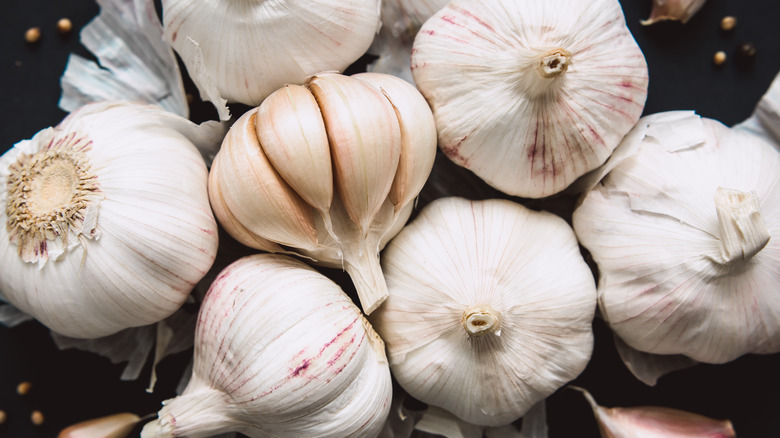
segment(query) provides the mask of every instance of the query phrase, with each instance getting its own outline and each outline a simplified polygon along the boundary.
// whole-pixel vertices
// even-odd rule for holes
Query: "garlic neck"
[[[466,310],[463,314],[462,321],[463,326],[467,333],[472,337],[479,337],[491,333],[500,334],[500,314],[489,307],[481,306],[477,306]]]
[[[92,222],[96,216],[96,207],[99,189],[96,176],[91,171],[88,160],[84,152],[89,149],[90,141],[71,135],[57,142],[55,146],[43,150],[33,155],[23,154],[9,168],[7,183],[8,195],[6,203],[7,227],[11,241],[18,246],[19,255],[26,262],[46,261],[53,240],[59,239],[65,246],[69,238],[78,237],[82,234],[91,239],[97,233]]]
[[[714,197],[719,225],[721,245],[721,264],[730,264],[734,262],[748,260],[762,250],[771,238],[766,225],[760,214],[758,199],[754,192],[743,192],[719,187],[716,191]]]
[[[521,64],[521,77],[519,83],[522,93],[532,98],[540,98],[552,94],[562,85],[562,81],[569,67],[572,63],[572,54],[563,48],[556,48],[542,52],[525,59]]]

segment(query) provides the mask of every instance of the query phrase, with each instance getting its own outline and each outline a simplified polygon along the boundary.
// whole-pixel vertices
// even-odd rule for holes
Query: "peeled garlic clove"
[[[357,308],[339,286],[300,261],[281,255],[260,254],[242,258],[228,266],[213,283],[202,304],[196,330],[192,379],[182,394],[165,402],[156,420],[145,425],[140,437],[207,437],[229,432],[239,432],[250,437],[377,437],[387,419],[391,404],[392,384],[382,342]]]
[[[370,73],[361,73],[351,76],[357,79],[363,80],[379,88],[394,107],[401,131],[401,149],[398,167],[388,196],[398,210],[413,200],[423,187],[432,169],[436,153],[437,137],[435,122],[427,103],[414,86],[396,77],[384,74]]]
[[[305,202],[316,209],[322,216],[327,226],[331,228],[329,212],[333,197],[333,174],[331,166],[331,158],[327,134],[319,107],[314,97],[306,87],[295,85],[286,85],[270,95],[258,109],[255,126],[259,143],[274,168]],[[309,159],[292,160],[291,157],[305,157]]]
[[[302,84],[308,76],[323,71],[342,71],[366,52],[379,26],[380,0],[294,0],[229,3],[200,0],[163,0],[162,5],[163,21],[166,38],[178,53],[201,93],[212,83],[221,96],[229,101],[255,106],[272,92],[288,83]],[[193,42],[198,48],[197,54],[190,49]]]
[[[382,256],[382,267],[387,279],[389,298],[371,316],[374,327],[386,343],[391,369],[398,383],[412,396],[425,403],[445,409],[470,423],[485,426],[502,426],[517,420],[535,404],[578,375],[588,363],[592,352],[593,336],[591,325],[596,305],[596,291],[593,276],[581,255],[573,232],[564,220],[549,213],[532,211],[518,204],[504,200],[470,201],[460,198],[441,198],[431,203],[389,243]]]
[[[101,102],[85,106],[67,116],[58,126],[40,131],[33,139],[20,142],[0,158],[0,177],[6,182],[0,189],[5,203],[0,230],[0,289],[9,302],[34,317],[55,332],[75,338],[98,338],[127,328],[153,324],[173,314],[184,302],[197,282],[207,273],[215,259],[218,241],[217,226],[208,203],[206,164],[193,143],[165,123],[166,113],[158,107],[121,102]]]
[[[780,351],[780,310],[775,292],[779,281],[780,240],[771,237],[780,234],[780,192],[776,183],[776,171],[780,166],[780,152],[757,136],[729,128],[714,120],[696,117],[680,119],[654,115],[648,124],[643,119],[637,126],[645,135],[628,135],[616,152],[621,158],[595,188],[586,195],[573,214],[573,226],[581,243],[591,253],[599,271],[599,304],[602,315],[616,335],[632,348],[652,354],[681,354],[704,363],[724,363],[748,353],[772,353]],[[668,134],[673,131],[687,131],[685,136]]]
[[[240,225],[244,229],[280,244],[297,247],[308,247],[316,245],[317,235],[314,224],[314,211],[287,183],[274,168],[257,139],[255,124],[258,110],[254,109],[242,115],[231,127],[213,164],[210,178],[217,178],[213,185],[219,187],[220,200]]]
[[[133,413],[120,413],[84,421],[65,428],[58,434],[57,438],[124,438],[128,436],[141,418]]]
[[[472,171],[492,186],[510,195],[539,198],[560,192],[580,176],[602,164],[641,115],[647,94],[648,72],[643,54],[627,28],[620,4],[615,0],[580,1],[576,0],[488,1],[453,1],[427,20],[413,42],[412,71],[416,85],[432,107],[436,122],[441,150],[454,162]]]
[[[387,197],[395,176],[401,150],[401,136],[399,122],[392,106],[380,92],[365,83],[342,74],[317,74],[308,80],[307,85],[319,104],[329,137],[335,177],[336,189],[349,216],[364,235]],[[372,109],[369,113],[366,108]]]
[[[671,20],[679,21],[684,24],[706,3],[706,0],[653,0],[652,10],[650,15],[647,20],[642,20],[641,24],[646,25],[650,25],[660,21]]]
[[[583,393],[594,412],[603,438],[735,438],[736,434],[730,421],[726,420],[716,420],[694,413],[670,408],[653,406],[606,408],[598,405],[590,393],[584,388],[570,387]]]

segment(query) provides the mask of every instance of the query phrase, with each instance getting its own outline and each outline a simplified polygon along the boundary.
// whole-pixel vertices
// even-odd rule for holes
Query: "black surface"
[[[650,0],[624,0],[627,22],[646,56],[650,71],[650,85],[645,114],[668,110],[689,109],[731,125],[746,118],[780,68],[780,3],[776,0],[711,0],[687,25],[672,22],[643,27],[638,22],[650,13]],[[27,323],[14,329],[0,328],[0,407],[8,416],[0,428],[0,437],[54,437],[60,429],[74,422],[121,411],[133,411],[141,416],[158,410],[161,401],[173,395],[178,376],[189,357],[189,351],[162,362],[155,394],[145,393],[149,372],[148,367],[137,382],[119,382],[122,367],[94,354],[74,350],[58,352],[45,328],[36,323]],[[610,333],[600,321],[595,322],[596,343],[593,358],[587,369],[574,383],[589,389],[600,403],[608,406],[663,405],[732,420],[740,438],[780,437],[780,354],[764,356],[749,355],[726,365],[701,365],[665,376],[655,387],[648,387],[633,378],[621,363],[612,344]],[[3,150],[43,128],[58,123],[66,114],[56,107],[60,94],[59,79],[70,51],[88,55],[78,42],[77,31],[99,11],[97,5],[87,0],[6,0],[0,19],[0,73],[2,80],[0,143]],[[580,393],[561,389],[548,400],[549,437],[598,437],[596,422]],[[754,61],[746,66],[735,63],[735,51],[742,42],[751,42],[758,49]],[[74,34],[64,38],[56,34],[55,25],[60,17],[69,17],[74,23]],[[24,32],[31,26],[40,26],[43,36],[33,47],[24,42]],[[728,34],[719,30],[720,19],[727,14],[738,17],[738,26]],[[710,60],[717,50],[724,50],[730,57],[723,67],[715,68]],[[36,408],[46,416],[43,426],[33,426],[28,416]],[[27,396],[16,395],[16,384],[30,380],[33,388]],[[192,118],[209,117],[208,106],[198,105]]]

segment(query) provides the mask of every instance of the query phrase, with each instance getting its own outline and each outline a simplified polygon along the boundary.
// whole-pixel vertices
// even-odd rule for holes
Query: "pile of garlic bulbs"
[[[629,33],[618,2],[459,0],[449,3],[397,1],[416,40],[408,55],[414,78],[377,73],[340,73],[366,51],[378,25],[380,2],[245,2],[230,8],[238,27],[266,45],[198,35],[203,12],[213,19],[223,6],[163,0],[164,35],[178,52],[203,99],[212,100],[223,123],[192,124],[187,118],[179,82],[154,81],[134,98],[158,101],[159,107],[123,102],[86,103],[92,99],[62,99],[74,111],[62,124],[20,144],[6,155],[6,257],[0,263],[22,266],[0,276],[0,296],[52,329],[56,336],[101,337],[133,327],[156,325],[157,351],[165,351],[166,320],[187,301],[199,309],[189,381],[180,394],[170,396],[143,429],[142,437],[207,436],[236,433],[249,436],[464,437],[546,438],[544,402],[582,374],[593,356],[593,318],[602,317],[622,343],[644,355],[678,355],[690,360],[723,363],[749,353],[780,351],[771,288],[755,288],[757,282],[776,283],[774,179],[768,178],[780,165],[774,147],[686,112],[640,119],[649,82],[644,57]],[[644,409],[607,411],[590,400],[604,433],[657,433],[676,425],[677,413]],[[73,59],[64,87],[113,98],[138,79],[94,84],[86,75],[111,76],[96,65]],[[179,74],[170,46],[156,46],[153,73],[169,79]],[[474,177],[458,188],[430,172],[450,172],[442,158]],[[137,0],[133,17],[148,31],[163,32],[149,16],[151,1]],[[761,165],[717,184],[707,178],[747,161]],[[682,414],[697,426],[733,434],[730,424]],[[664,277],[669,272],[708,293],[677,287]],[[316,43],[343,43],[316,50],[306,29],[329,35]],[[646,218],[650,229],[677,230],[675,237],[639,233]],[[253,255],[239,259],[231,251],[215,252],[237,242]],[[108,50],[100,58],[116,66],[123,57]],[[707,202],[686,191],[702,183]],[[647,242],[664,254],[647,262]],[[685,245],[695,260],[673,261]],[[667,164],[664,155],[687,156],[683,164]],[[744,309],[745,319],[729,318],[729,307]],[[656,413],[659,424],[638,421],[646,412]],[[686,205],[683,217],[672,213],[673,206]],[[105,147],[105,131],[118,139]],[[575,207],[570,193],[584,192]],[[750,290],[736,282],[744,273]],[[670,138],[675,144],[650,151]],[[38,229],[29,220],[45,216]],[[254,28],[251,17],[269,25]],[[700,241],[684,230],[692,226]]]

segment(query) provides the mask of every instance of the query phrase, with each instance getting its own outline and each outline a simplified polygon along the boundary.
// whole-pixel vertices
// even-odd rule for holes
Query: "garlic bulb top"
[[[492,186],[510,195],[539,198],[560,192],[580,176],[603,163],[641,115],[647,94],[648,72],[644,56],[627,28],[618,0],[581,1],[577,0],[463,0],[451,2],[427,21],[415,38],[412,55],[412,71],[415,83],[432,107],[438,131],[440,148],[454,162],[472,171]]]
[[[780,166],[780,153],[760,138],[728,128],[718,122],[688,113],[669,114],[661,113],[642,119],[615,153],[616,163],[607,162],[610,172],[584,199],[573,215],[574,228],[581,242],[591,253],[598,266],[600,276],[598,287],[601,314],[620,338],[635,349],[656,354],[682,354],[700,362],[723,363],[747,353],[772,353],[780,351],[780,300],[776,292],[779,283],[780,235],[780,188],[777,170]]]
[[[126,103],[103,102],[87,105],[69,115],[56,127],[42,130],[30,140],[20,142],[0,158],[0,174],[5,183],[0,187],[4,226],[0,228],[0,289],[9,302],[33,316],[57,333],[76,338],[94,338],[108,335],[126,328],[156,323],[176,311],[214,262],[217,246],[217,225],[208,204],[206,164],[192,142],[165,121],[172,116],[157,107]]]
[[[371,72],[350,76],[325,72],[310,77],[305,86],[288,85],[271,94],[260,106],[247,112],[231,127],[212,166],[209,181],[210,198],[218,220],[233,237],[250,247],[273,252],[292,251],[307,256],[322,265],[344,267],[354,280],[363,310],[370,314],[388,295],[378,260],[378,252],[398,231],[411,213],[412,203],[424,184],[432,168],[436,150],[436,133],[432,114],[424,99],[411,84],[393,76]]]
[[[291,0],[273,1],[257,0],[233,2],[198,0],[162,0],[163,20],[166,38],[181,57],[190,75],[204,97],[214,101],[213,90],[229,101],[255,106],[260,104],[265,97],[286,83],[303,83],[307,77],[321,71],[342,71],[366,52],[379,28],[380,18],[380,0]]]
[[[213,283],[202,304],[197,325],[192,378],[181,395],[165,402],[158,419],[145,425],[141,438],[185,436],[191,438],[208,437],[228,432],[239,432],[252,437],[376,437],[389,414],[392,392],[392,384],[383,344],[359,310],[335,283],[301,262],[283,255],[258,254],[242,258],[228,266]]]
[[[593,340],[591,325],[596,306],[596,292],[593,275],[580,254],[574,234],[564,220],[550,213],[532,211],[518,204],[504,200],[469,201],[461,198],[440,198],[424,208],[418,217],[393,239],[383,253],[383,267],[391,296],[370,316],[374,327],[386,343],[391,369],[398,383],[412,396],[430,405],[441,407],[470,423],[486,426],[505,425],[521,417],[532,406],[578,375],[585,367],[591,356]]]

